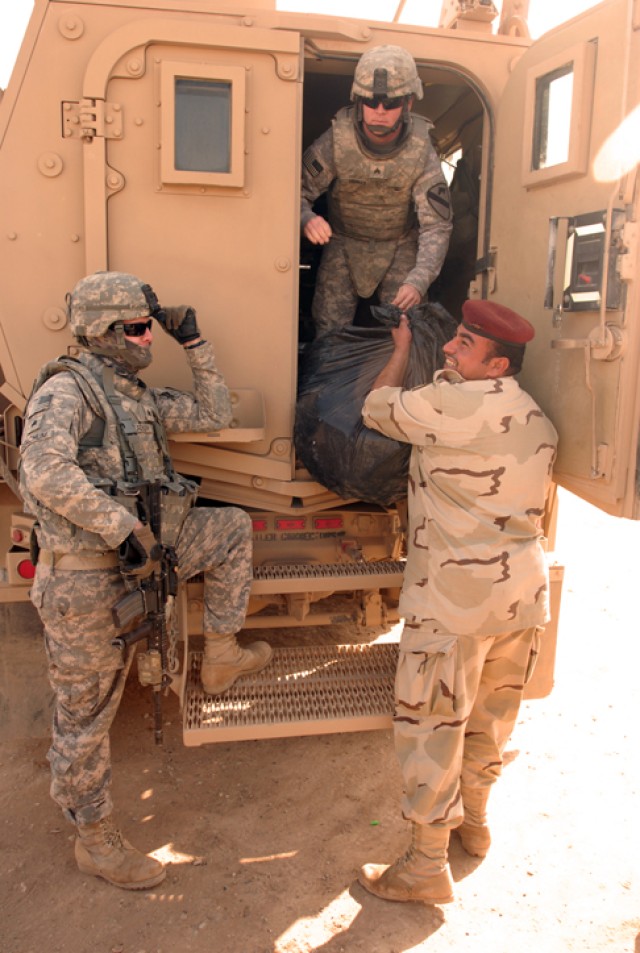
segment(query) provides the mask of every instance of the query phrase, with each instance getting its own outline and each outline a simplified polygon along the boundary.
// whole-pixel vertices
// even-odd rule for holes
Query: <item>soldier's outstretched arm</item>
[[[442,172],[440,161],[434,152],[423,175],[418,179],[413,188],[413,198],[417,213],[419,226],[418,250],[415,267],[406,278],[406,282],[416,287],[422,298],[440,272],[447,252],[452,228],[452,210],[449,189]]]

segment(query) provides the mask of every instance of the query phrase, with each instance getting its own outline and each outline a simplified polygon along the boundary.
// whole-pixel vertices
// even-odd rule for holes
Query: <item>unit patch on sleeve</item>
[[[449,190],[445,182],[439,182],[427,190],[426,196],[430,206],[440,217],[446,221],[451,221],[452,213]]]

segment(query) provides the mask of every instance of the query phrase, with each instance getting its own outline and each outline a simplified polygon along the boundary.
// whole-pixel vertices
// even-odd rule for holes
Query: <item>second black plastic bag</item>
[[[399,323],[400,311],[392,306],[381,306],[370,309],[380,327],[350,326],[327,333],[308,346],[301,369],[294,435],[297,457],[317,481],[343,498],[352,499],[388,506],[406,496],[410,446],[388,438],[366,427],[361,420],[362,405],[376,378],[393,351],[391,328]],[[453,337],[457,324],[454,318],[438,304],[428,304],[408,311],[413,336],[410,360],[404,387],[411,388],[432,382],[434,372],[443,364],[442,345]]]

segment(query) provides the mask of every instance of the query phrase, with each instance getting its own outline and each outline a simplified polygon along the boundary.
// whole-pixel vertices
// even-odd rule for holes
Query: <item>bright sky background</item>
[[[33,5],[33,0],[0,0],[0,88],[6,88],[9,78]],[[277,0],[278,9],[358,17],[377,20],[391,19],[398,6],[398,0]],[[535,38],[559,23],[593,6],[598,0],[530,0],[529,21],[531,35]],[[442,2],[438,0],[406,0],[401,22],[437,26]],[[494,0],[497,7],[501,8],[501,0]]]

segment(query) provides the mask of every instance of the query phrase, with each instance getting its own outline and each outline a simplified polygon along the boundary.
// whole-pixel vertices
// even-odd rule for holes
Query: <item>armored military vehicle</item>
[[[343,646],[296,645],[295,628],[350,620],[370,629],[395,622],[403,564],[403,508],[341,498],[315,481],[296,461],[293,436],[300,355],[309,339],[309,309],[317,260],[299,236],[300,156],[348,100],[355,66],[364,51],[384,43],[405,47],[416,60],[425,95],[413,108],[433,121],[435,142],[451,183],[455,223],[449,253],[431,296],[457,318],[465,297],[495,298],[526,316],[537,328],[521,379],[560,431],[556,482],[615,515],[638,515],[638,210],[640,4],[635,0],[608,0],[534,41],[529,38],[526,1],[505,0],[500,15],[491,0],[445,0],[438,29],[279,11],[270,0],[37,0],[10,82],[0,102],[0,367],[4,427],[1,526],[7,545],[2,601],[26,599],[33,570],[27,544],[30,524],[14,491],[22,412],[38,368],[70,345],[64,296],[81,276],[103,268],[134,273],[152,284],[162,302],[193,304],[233,393],[235,420],[224,432],[184,435],[170,446],[177,469],[199,479],[201,502],[241,504],[253,518],[255,570],[248,628],[291,628],[291,640],[264,674],[213,703],[198,688],[198,581],[180,594],[183,660],[181,686],[187,743],[388,724],[395,646],[377,642]],[[188,373],[159,335],[148,380],[188,388]],[[550,691],[557,617],[546,633],[547,664],[531,694]],[[562,573],[553,556],[554,501],[546,517],[556,617]]]

